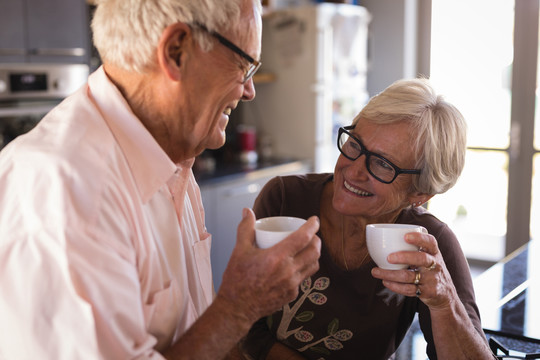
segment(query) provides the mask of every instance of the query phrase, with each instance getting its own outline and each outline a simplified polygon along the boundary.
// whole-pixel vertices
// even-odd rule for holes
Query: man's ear
[[[162,33],[157,48],[158,65],[171,79],[178,80],[180,76],[180,70],[185,52],[188,48],[188,44],[186,40],[191,34],[191,30],[188,25],[180,22],[168,26]]]

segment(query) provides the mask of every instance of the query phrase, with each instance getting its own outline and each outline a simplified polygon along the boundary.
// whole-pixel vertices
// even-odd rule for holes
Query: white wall
[[[431,0],[362,0],[360,4],[368,9],[372,16],[372,20],[370,24],[369,46],[368,50],[369,66],[367,83],[369,95],[373,96],[398,79],[415,77],[419,75],[429,76],[429,44],[430,16]]]

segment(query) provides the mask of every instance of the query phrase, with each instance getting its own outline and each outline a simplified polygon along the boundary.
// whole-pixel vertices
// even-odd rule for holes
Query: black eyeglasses
[[[365,162],[367,170],[374,178],[383,183],[388,184],[392,183],[399,174],[420,174],[422,170],[416,169],[402,169],[380,155],[367,150],[360,140],[350,133],[349,131],[355,128],[354,124],[353,126],[341,127],[339,129],[337,144],[339,151],[348,159],[354,161],[362,155],[366,156]]]
[[[195,27],[196,26],[203,30],[217,39],[220,43],[234,52],[249,62],[249,66],[244,70],[244,76],[243,83],[245,84],[256,72],[262,64],[262,62],[256,60],[246,53],[236,45],[226,38],[217,32],[208,30],[205,25],[199,23],[195,23]]]

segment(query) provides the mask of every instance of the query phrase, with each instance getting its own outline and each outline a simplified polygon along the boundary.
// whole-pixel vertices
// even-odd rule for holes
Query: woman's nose
[[[369,176],[369,172],[367,168],[367,159],[365,154],[361,154],[356,160],[352,161],[351,162],[350,167],[352,172],[353,171],[355,176],[361,178],[366,178]]]

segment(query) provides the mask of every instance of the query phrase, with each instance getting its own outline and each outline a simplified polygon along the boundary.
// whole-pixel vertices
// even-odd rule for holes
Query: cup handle
[[[428,234],[428,232],[426,228],[421,226],[420,225],[421,230],[423,233]]]

